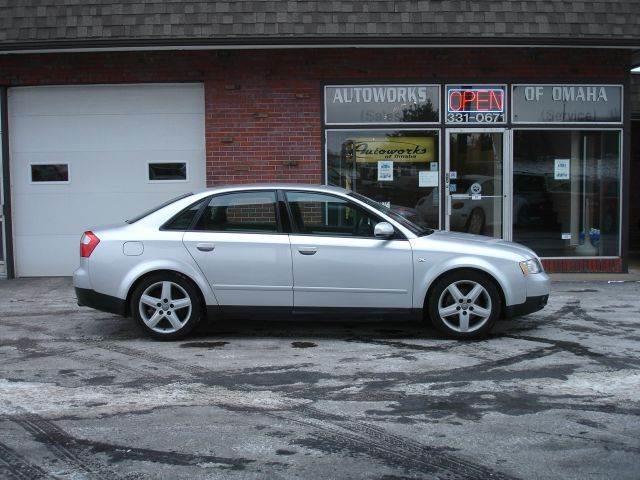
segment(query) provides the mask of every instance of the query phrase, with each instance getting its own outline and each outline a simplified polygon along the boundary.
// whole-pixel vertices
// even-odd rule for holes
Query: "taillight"
[[[80,246],[80,256],[86,258],[90,257],[90,256],[101,240],[91,231],[85,231],[81,239]]]

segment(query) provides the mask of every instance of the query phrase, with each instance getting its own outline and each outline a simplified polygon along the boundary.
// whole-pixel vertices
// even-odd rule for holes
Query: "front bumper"
[[[527,297],[524,303],[506,306],[505,311],[505,318],[511,318],[535,312],[541,310],[547,305],[549,294],[544,295]]]
[[[91,289],[75,287],[75,291],[78,305],[93,308],[97,310],[124,316],[126,315],[126,301],[119,298],[97,292]]]

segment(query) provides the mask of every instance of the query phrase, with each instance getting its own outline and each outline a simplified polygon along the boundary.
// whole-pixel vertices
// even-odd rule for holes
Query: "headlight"
[[[542,266],[538,259],[528,259],[530,260],[523,261],[519,263],[521,269],[524,275],[534,274],[541,273],[543,270]]]

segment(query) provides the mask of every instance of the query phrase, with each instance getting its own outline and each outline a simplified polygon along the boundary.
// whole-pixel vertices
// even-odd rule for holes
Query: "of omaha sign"
[[[362,124],[427,123],[439,123],[439,87],[435,85],[427,85],[409,84],[407,85],[363,85],[341,86],[325,86],[325,124],[332,125]]]
[[[512,116],[513,123],[622,123],[622,87],[618,85],[512,85]]]

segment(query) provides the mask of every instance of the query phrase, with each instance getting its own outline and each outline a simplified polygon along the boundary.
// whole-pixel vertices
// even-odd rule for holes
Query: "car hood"
[[[443,231],[436,230],[430,235],[418,238],[415,244],[416,248],[423,247],[429,249],[435,246],[444,246],[446,250],[453,251],[458,251],[461,253],[477,253],[479,249],[485,254],[492,254],[496,256],[509,257],[522,257],[522,259],[538,258],[534,251],[527,247],[517,243],[485,236],[463,233]]]

